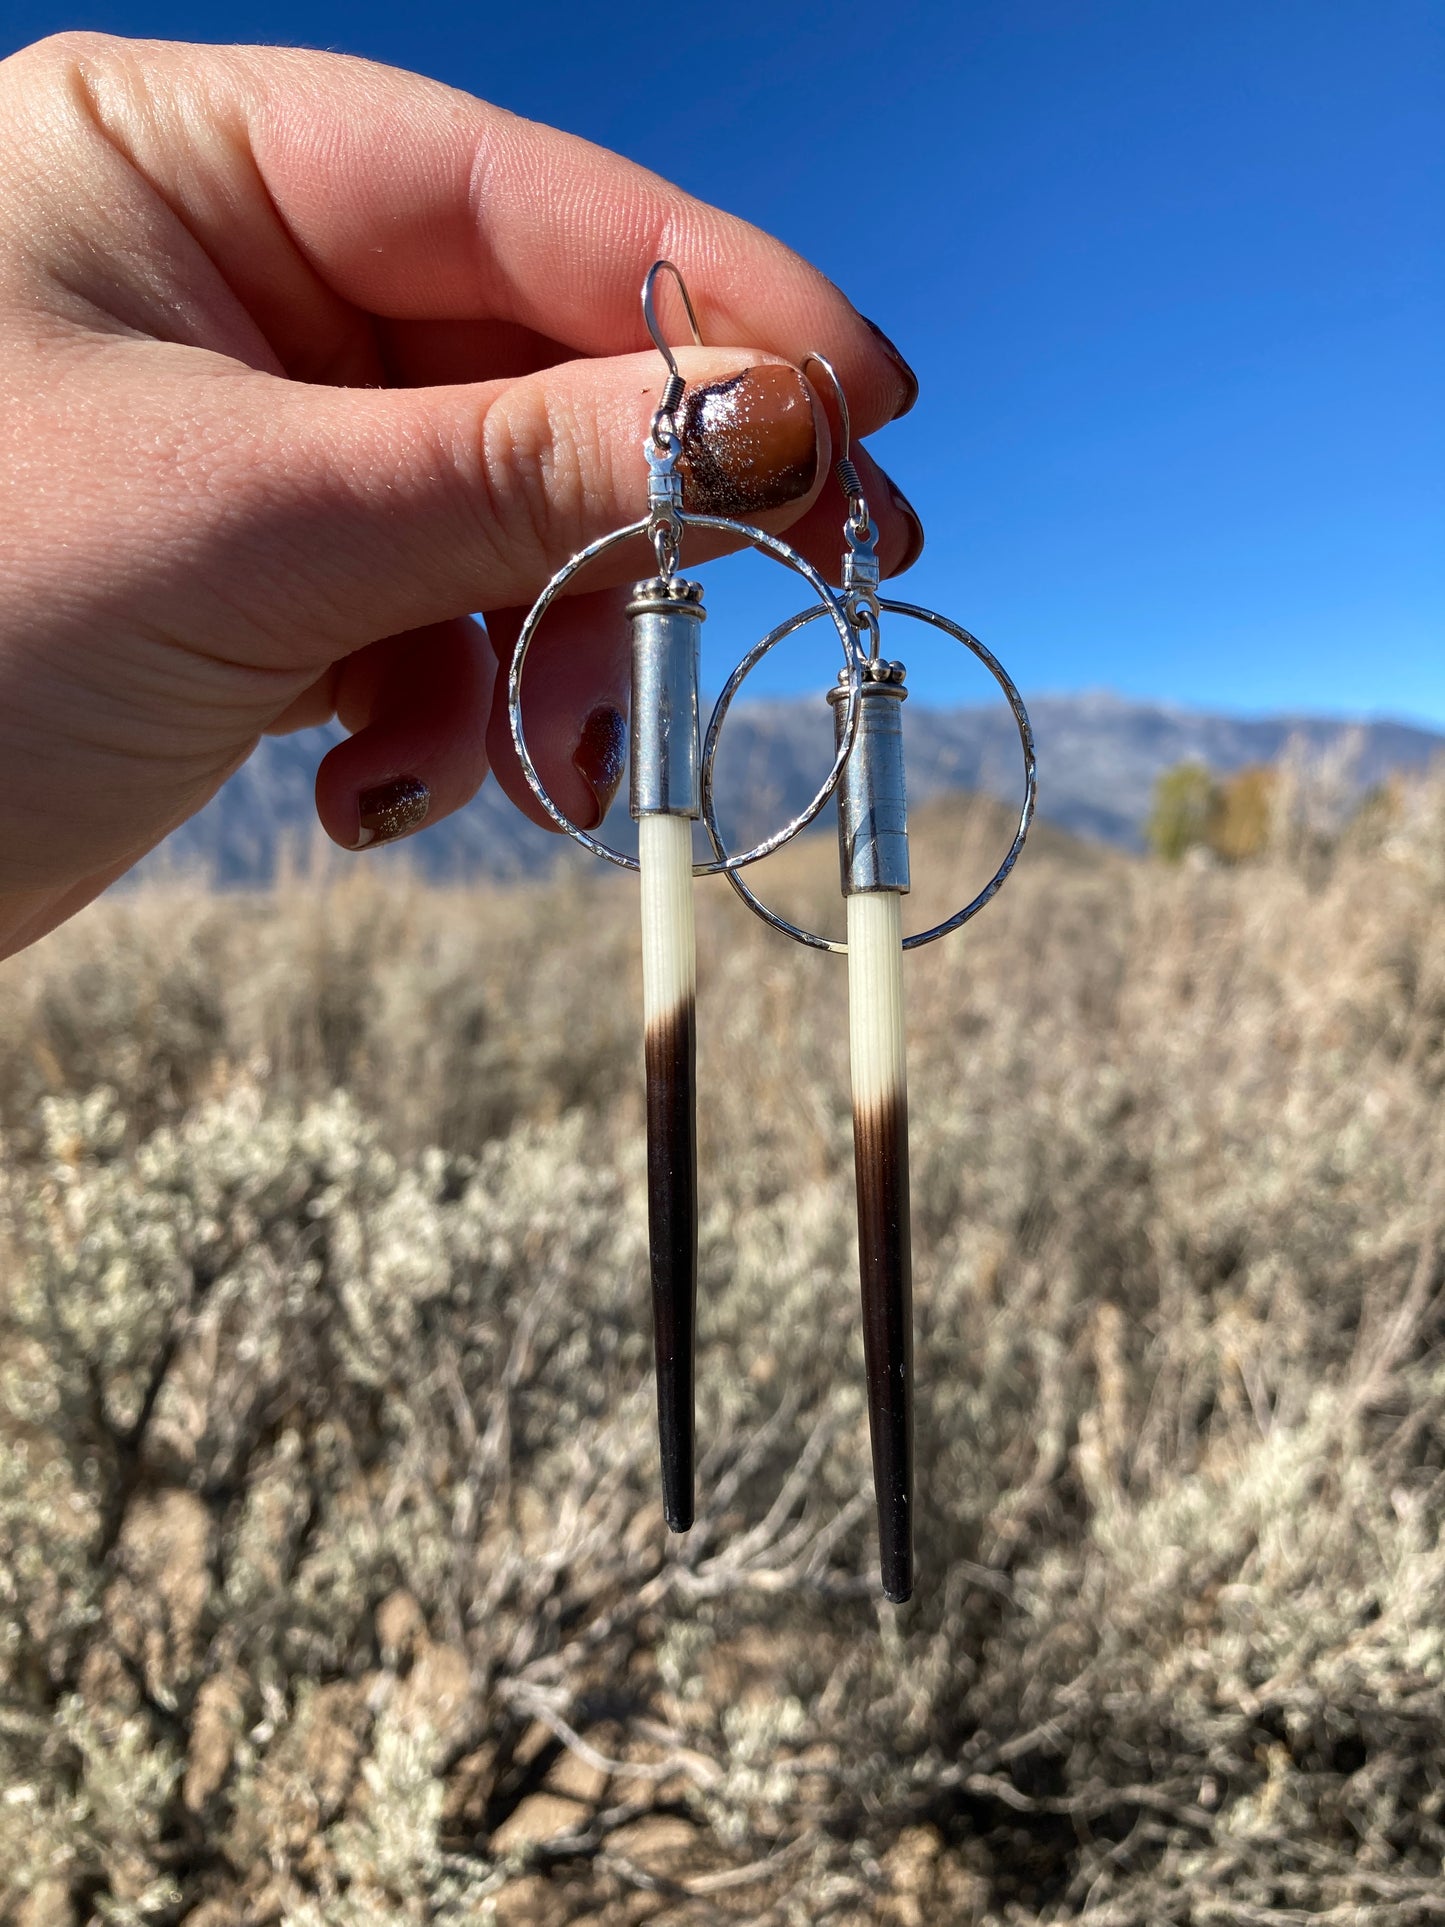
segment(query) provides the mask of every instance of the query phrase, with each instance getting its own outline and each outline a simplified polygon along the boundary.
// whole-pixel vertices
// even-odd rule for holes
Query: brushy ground
[[[902,1610],[876,1598],[856,1294],[841,967],[771,937],[717,887],[700,904],[703,1187],[700,1522],[670,1543],[659,1519],[645,1305],[635,910],[626,881],[572,876],[535,891],[426,892],[367,876],[245,900],[158,890],[108,901],[0,974],[0,1915],[32,1927],[89,1921],[354,1927],[410,1922],[812,1923],[1413,1923],[1445,1918],[1445,784],[1402,795],[1332,854],[1305,840],[1239,870],[1135,862],[1045,836],[983,919],[910,963],[919,1412],[919,1596]],[[998,819],[939,807],[916,837],[915,874],[947,869],[960,833],[976,866]],[[777,860],[791,907],[826,908],[836,877],[825,845]]]

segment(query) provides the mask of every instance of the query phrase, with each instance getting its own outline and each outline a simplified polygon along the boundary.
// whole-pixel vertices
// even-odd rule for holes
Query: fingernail
[[[588,822],[579,822],[579,827],[591,831],[600,826],[615,797],[625,766],[627,739],[626,721],[620,711],[610,703],[594,707],[585,721],[573,757],[574,766],[585,782],[594,800],[596,812]]]
[[[878,325],[866,316],[860,316],[893,364],[903,386],[902,399],[894,411],[892,419],[896,420],[909,412],[917,401],[919,393],[919,381],[914,371],[890,338]]]
[[[745,370],[731,379],[688,390],[683,399],[680,426],[685,506],[699,513],[745,517],[801,499],[813,485],[818,467],[816,427],[807,385],[798,371],[783,364],[766,364]]]
[[[428,786],[418,778],[404,777],[361,793],[359,800],[359,834],[352,848],[359,849],[395,840],[420,824],[428,814],[432,799]]]
[[[925,546],[925,532],[920,518],[908,499],[887,474],[883,471],[893,509],[906,525],[907,541],[903,556],[887,571],[891,575],[901,574],[911,567],[919,558]]]

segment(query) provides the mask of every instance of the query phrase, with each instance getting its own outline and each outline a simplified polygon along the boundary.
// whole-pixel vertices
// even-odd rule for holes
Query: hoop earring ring
[[[707,529],[737,538],[803,576],[820,600],[801,621],[827,615],[837,631],[844,654],[848,689],[843,730],[828,774],[808,805],[771,835],[745,852],[728,856],[714,835],[717,860],[693,864],[694,877],[727,874],[731,881],[738,870],[774,852],[813,821],[833,795],[856,738],[861,702],[863,662],[841,602],[817,569],[785,541],[758,528],[727,518],[679,512],[676,519],[681,528]],[[530,611],[516,644],[508,679],[508,719],[513,743],[530,789],[556,826],[595,856],[634,873],[639,861],[583,830],[564,813],[546,789],[526,743],[522,712],[522,680],[528,651],[551,604],[572,579],[590,563],[627,541],[648,537],[652,518],[644,518],[601,537],[574,555],[549,580]],[[796,619],[768,638],[769,647],[802,624]],[[739,667],[744,674],[760,657],[756,647]],[[727,688],[733,692],[742,678],[735,670]],[[703,796],[709,793],[706,760],[703,771]]]
[[[983,643],[954,621],[921,606],[880,598],[877,606],[884,612],[925,623],[953,637],[989,670],[1008,701],[1019,735],[1024,760],[1025,794],[1017,829],[1007,853],[985,887],[953,915],[920,933],[902,940],[904,951],[919,949],[958,929],[985,908],[1007,880],[1023,848],[1035,813],[1037,798],[1036,752],[1032,727],[1021,695],[1001,663]],[[817,604],[782,623],[759,642],[737,666],[715,704],[705,737],[701,768],[702,815],[712,845],[720,861],[714,865],[755,913],[771,926],[803,945],[835,954],[847,954],[848,944],[800,927],[766,905],[736,872],[738,865],[729,860],[717,821],[714,791],[714,766],[720,733],[732,703],[747,676],[775,646],[827,611]]]

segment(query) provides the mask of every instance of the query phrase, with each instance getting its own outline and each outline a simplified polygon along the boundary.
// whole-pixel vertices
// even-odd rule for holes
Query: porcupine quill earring
[[[596,857],[639,873],[642,907],[649,1237],[664,1515],[672,1531],[687,1531],[694,1516],[694,1369],[697,1249],[697,1198],[694,1011],[696,972],[692,890],[695,876],[735,870],[777,849],[816,816],[838,784],[862,710],[862,673],[849,622],[823,578],[798,552],[775,536],[730,518],[691,514],[683,505],[677,416],[685,383],[657,322],[654,290],[663,271],[676,280],[696,342],[702,339],[683,278],[671,261],[659,260],[650,268],[641,290],[645,324],[668,369],[666,382],[643,447],[648,469],[648,515],[578,551],[548,582],[525,620],[512,661],[508,692],[510,730],[527,782],[553,821]],[[692,824],[700,812],[699,650],[704,587],[676,575],[686,530],[716,530],[761,551],[802,575],[822,601],[814,611],[833,620],[845,655],[837,748],[829,775],[807,808],[750,851],[698,865],[692,861]],[[627,608],[632,648],[631,811],[639,826],[639,856],[635,860],[578,828],[551,799],[527,751],[522,712],[523,672],[529,649],[552,602],[588,564],[621,545],[645,541],[653,546],[657,573],[635,585]]]
[[[1037,781],[1032,730],[1021,696],[997,659],[966,630],[936,612],[879,597],[876,544],[860,477],[849,456],[850,428],[846,397],[832,364],[815,352],[802,365],[818,364],[829,377],[841,423],[841,453],[834,470],[847,499],[841,597],[863,672],[861,713],[839,787],[839,864],[847,912],[846,945],[799,928],[762,903],[727,860],[714,802],[714,766],[720,731],[743,680],[775,645],[829,610],[821,603],[782,623],[747,654],[722,691],[709,724],[703,753],[702,806],[709,837],[731,885],[755,913],[802,945],[848,955],[849,1027],[864,1345],[883,1590],[892,1601],[907,1600],[913,1590],[913,1390],[908,1132],[902,955],[961,927],[991,900],[1011,872],[1026,839],[1036,805]],[[917,936],[901,936],[901,898],[910,887],[903,749],[904,664],[881,657],[881,614],[917,620],[953,637],[988,667],[1010,704],[1023,750],[1025,789],[1018,829],[1003,862],[983,890],[954,915]],[[846,677],[827,694],[834,709],[836,742],[845,748]]]

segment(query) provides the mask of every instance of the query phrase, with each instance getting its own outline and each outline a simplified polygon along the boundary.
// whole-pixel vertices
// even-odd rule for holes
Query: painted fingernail
[[[892,419],[897,419],[908,413],[917,401],[919,393],[919,381],[914,371],[893,342],[879,326],[866,316],[860,316],[893,364],[902,384],[902,398],[894,411]]]
[[[600,826],[615,797],[625,766],[627,743],[627,724],[621,712],[612,704],[602,704],[594,708],[585,720],[573,758],[574,765],[591,793],[596,810],[590,821],[578,823],[580,827],[589,831]]]
[[[429,811],[432,799],[428,786],[418,778],[404,777],[361,793],[359,800],[359,833],[353,848],[360,849],[397,839],[422,823]]]
[[[766,364],[745,370],[733,378],[686,391],[679,421],[685,505],[701,513],[745,517],[798,500],[813,486],[818,466],[816,427],[807,385],[798,371],[783,364]]]
[[[888,571],[889,576],[903,573],[918,560],[925,546],[925,532],[921,521],[911,502],[884,471],[883,478],[887,485],[892,508],[904,523],[907,536],[906,545],[902,556]]]

